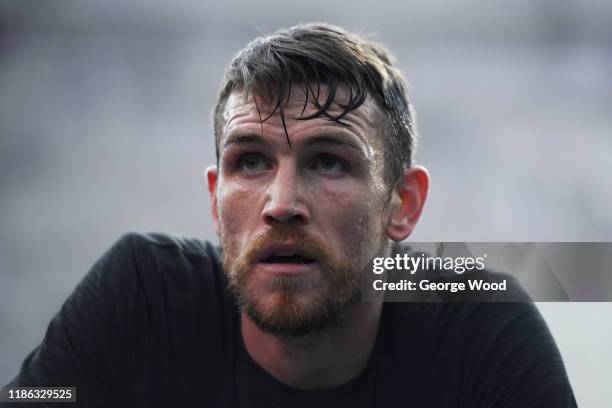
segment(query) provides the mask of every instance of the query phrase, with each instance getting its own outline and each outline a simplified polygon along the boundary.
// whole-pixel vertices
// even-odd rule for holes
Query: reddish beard
[[[264,331],[283,337],[299,337],[315,332],[326,330],[339,324],[343,319],[346,308],[360,300],[360,271],[354,271],[349,263],[338,258],[318,240],[308,236],[302,231],[293,227],[281,225],[270,229],[254,238],[247,247],[242,255],[234,259],[229,259],[233,254],[223,251],[223,264],[229,280],[229,286],[241,311],[243,312]],[[271,244],[290,243],[310,253],[319,264],[322,274],[323,284],[312,286],[312,280],[304,277],[273,276],[266,284],[266,289],[272,294],[266,295],[265,302],[249,286],[249,279],[262,254]],[[300,296],[305,291],[311,291],[317,289],[314,295],[304,301]],[[224,248],[232,247],[231,243],[222,242]]]

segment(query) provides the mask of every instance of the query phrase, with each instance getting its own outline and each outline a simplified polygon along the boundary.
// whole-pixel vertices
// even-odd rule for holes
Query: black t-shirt
[[[212,407],[497,407],[572,407],[576,405],[561,358],[544,321],[531,302],[499,303],[385,303],[376,344],[366,369],[356,378],[343,386],[307,391],[290,388],[271,376],[250,357],[242,341],[239,314],[228,291],[217,248],[206,242],[157,234],[128,234],[116,243],[93,267],[52,320],[42,343],[26,359],[11,386],[76,386],[79,406],[119,407],[123,406]]]

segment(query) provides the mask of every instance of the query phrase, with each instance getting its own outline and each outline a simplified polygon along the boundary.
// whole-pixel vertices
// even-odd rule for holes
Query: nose
[[[262,213],[262,218],[267,224],[282,223],[289,223],[303,225],[310,222],[310,214],[303,192],[302,183],[297,170],[290,162],[279,166],[274,178],[268,186],[266,194],[266,201]]]

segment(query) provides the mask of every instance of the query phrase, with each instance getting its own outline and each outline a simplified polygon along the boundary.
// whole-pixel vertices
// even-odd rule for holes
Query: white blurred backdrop
[[[385,43],[393,51],[411,83],[421,136],[416,160],[430,169],[432,187],[424,216],[411,241],[612,241],[612,79],[612,3],[601,0],[554,0],[400,2],[386,1],[231,2],[181,1],[1,1],[0,6],[0,385],[12,379],[25,355],[40,342],[49,321],[94,261],[125,231],[162,231],[215,240],[203,178],[204,167],[215,160],[209,116],[223,71],[232,56],[255,36],[297,23],[318,20],[341,25]],[[580,407],[612,406],[608,389],[612,359],[612,303],[572,304],[539,304],[561,349]]]

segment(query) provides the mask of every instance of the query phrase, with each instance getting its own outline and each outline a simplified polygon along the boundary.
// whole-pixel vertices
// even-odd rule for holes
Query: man
[[[546,326],[531,303],[384,303],[380,300],[362,302],[361,283],[374,259],[408,251],[396,243],[410,236],[421,214],[428,191],[428,172],[412,162],[416,130],[404,80],[384,48],[334,26],[308,23],[256,39],[235,57],[226,73],[213,115],[217,165],[206,170],[213,217],[222,252],[208,243],[157,234],[127,234],[94,267],[52,321],[42,344],[26,359],[12,386],[76,386],[79,404],[89,406],[337,407],[563,407],[576,405],[559,355]]]

